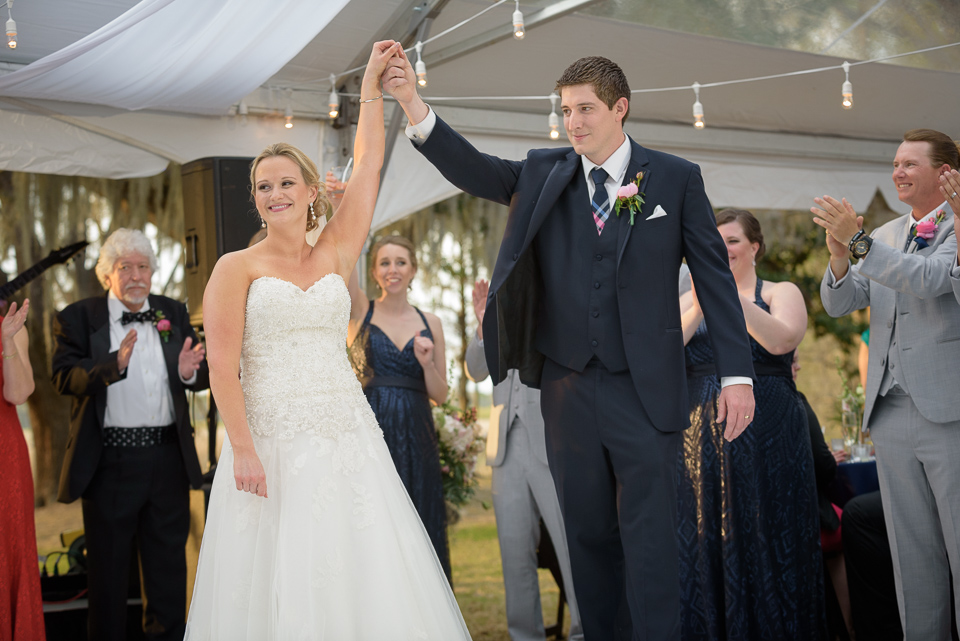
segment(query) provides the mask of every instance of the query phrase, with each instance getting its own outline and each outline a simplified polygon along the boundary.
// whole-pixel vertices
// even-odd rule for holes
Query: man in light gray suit
[[[512,641],[544,641],[545,635],[537,570],[537,551],[540,533],[540,517],[544,521],[558,558],[571,619],[570,640],[582,641],[583,637],[573,584],[565,531],[553,478],[548,467],[543,422],[540,406],[540,391],[520,383],[517,370],[510,369],[505,379],[494,387],[486,449],[487,462],[492,468],[493,503],[496,517],[505,589],[508,630]],[[489,376],[482,341],[482,323],[489,285],[481,279],[474,285],[473,301],[478,323],[477,334],[467,348],[465,363],[468,377],[481,382]]]
[[[952,565],[956,609],[960,611],[960,462],[960,406],[956,373],[960,358],[960,305],[954,296],[950,273],[958,258],[953,214],[960,211],[960,198],[941,192],[942,177],[960,164],[957,147],[947,135],[929,129],[907,131],[894,159],[892,176],[901,201],[913,208],[910,214],[881,226],[871,237],[859,229],[863,222],[846,200],[815,198],[814,221],[826,229],[831,259],[820,286],[824,309],[835,318],[870,305],[870,348],[863,429],[870,431],[874,442],[886,524],[893,558],[900,616],[906,641],[950,640],[950,570]],[[849,254],[861,261],[851,268]]]

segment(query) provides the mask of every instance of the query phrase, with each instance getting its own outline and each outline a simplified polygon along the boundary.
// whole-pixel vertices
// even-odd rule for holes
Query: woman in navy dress
[[[440,404],[446,401],[448,388],[445,376],[444,340],[440,321],[435,315],[422,312],[408,302],[407,292],[417,270],[414,246],[408,239],[398,236],[386,236],[373,246],[371,276],[382,293],[377,300],[369,300],[360,289],[356,269],[349,282],[352,305],[348,336],[350,358],[381,428],[398,473],[402,480],[434,546],[448,579],[452,580],[446,529],[447,523],[436,429],[433,422],[430,401]]]
[[[808,318],[800,289],[790,282],[764,282],[756,276],[755,264],[764,252],[762,232],[756,218],[745,210],[723,210],[717,217],[738,289],[753,352],[756,408],[752,424],[733,442],[724,441],[723,428],[714,418],[721,384],[715,372],[711,342],[696,297],[696,285],[681,298],[690,405],[691,427],[685,432],[678,470],[678,499],[682,637],[685,641],[714,639],[735,640],[825,639],[826,631],[817,499],[812,455],[805,411],[791,377],[792,353],[803,338]]]

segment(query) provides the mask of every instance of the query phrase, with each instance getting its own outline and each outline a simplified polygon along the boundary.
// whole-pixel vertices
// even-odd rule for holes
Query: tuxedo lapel
[[[546,216],[556,205],[558,200],[565,190],[567,186],[574,177],[577,170],[582,167],[580,156],[571,150],[566,158],[556,163],[548,175],[533,211],[523,244],[520,251],[526,250],[541,226]]]
[[[165,363],[168,371],[168,377],[172,390],[174,385],[174,380],[179,381],[179,354],[184,340],[180,333],[180,328],[171,322],[170,332],[167,342],[160,335],[160,341]],[[162,312],[165,318],[169,321],[171,314],[171,310],[165,309],[158,297],[150,296],[150,302],[151,308]],[[154,325],[150,331],[158,331]]]
[[[639,192],[644,193],[652,171],[648,168],[649,160],[644,149],[631,139],[631,158],[622,184],[625,185],[635,179],[639,172],[643,171],[643,177],[639,185]],[[634,226],[630,224],[629,210],[622,210],[620,216],[625,218],[620,223],[618,233],[617,265],[619,265]],[[641,224],[646,216],[653,211],[646,211],[650,206],[646,204],[634,216],[634,224]]]
[[[96,300],[90,312],[90,326],[91,334],[89,340],[91,357],[96,362],[104,358],[110,351],[110,338],[109,309],[106,295]],[[106,391],[95,395],[94,400],[98,425],[102,428],[105,414],[106,400]]]

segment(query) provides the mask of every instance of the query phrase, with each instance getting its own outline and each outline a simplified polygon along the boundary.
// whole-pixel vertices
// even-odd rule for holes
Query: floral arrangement
[[[477,411],[475,407],[461,412],[448,402],[433,408],[433,417],[438,436],[438,440],[444,497],[448,503],[458,507],[466,504],[473,495],[477,484],[475,469],[478,456],[485,448],[485,438],[477,421]]]
[[[938,230],[939,224],[945,220],[945,212],[942,210],[937,213],[936,218],[923,220],[916,224],[911,230],[911,239],[915,241],[920,248],[930,247],[927,241],[934,238]]]
[[[155,310],[154,325],[158,331],[159,334],[164,343],[168,342],[171,334],[171,322],[165,318],[165,316],[160,309]]]
[[[634,216],[639,213],[644,202],[644,194],[639,191],[639,185],[644,176],[643,172],[639,172],[634,180],[620,187],[617,192],[617,199],[615,203],[615,212],[619,217],[621,208],[626,207],[630,213],[629,225],[634,225]]]
[[[836,361],[838,374],[841,381],[841,391],[838,399],[841,423],[843,431],[844,440],[850,442],[859,442],[860,438],[865,404],[865,393],[863,387],[859,384],[852,390],[849,385],[846,373],[843,371],[839,357]]]

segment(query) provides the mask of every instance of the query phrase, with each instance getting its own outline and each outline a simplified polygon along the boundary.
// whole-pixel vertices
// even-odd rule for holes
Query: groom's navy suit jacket
[[[640,188],[646,200],[632,227],[625,209],[616,223],[616,297],[622,342],[630,374],[645,410],[656,428],[669,433],[689,426],[685,364],[676,277],[685,256],[710,333],[719,376],[754,377],[751,352],[734,280],[729,269],[726,250],[706,195],[698,166],[675,156],[643,148],[631,140],[631,157],[623,184],[643,173]],[[492,278],[483,325],[487,363],[494,383],[502,382],[510,368],[518,369],[523,383],[538,388],[545,355],[569,368],[581,371],[585,362],[565,358],[574,342],[586,339],[588,309],[577,308],[575,296],[557,296],[555,286],[547,297],[542,273],[549,260],[551,270],[571,270],[571,289],[583,283],[569,254],[533,241],[549,216],[572,208],[589,220],[590,208],[580,156],[569,147],[531,150],[524,161],[510,161],[481,153],[439,118],[432,132],[417,149],[452,183],[469,194],[510,206],[509,217]],[[647,220],[659,206],[667,215]]]

